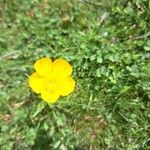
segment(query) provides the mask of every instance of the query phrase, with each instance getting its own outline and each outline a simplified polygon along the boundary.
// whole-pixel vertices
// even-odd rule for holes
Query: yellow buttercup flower
[[[66,96],[72,92],[74,90],[75,86],[75,81],[70,77],[72,73],[72,67],[66,60],[62,59],[56,59],[53,63],[52,60],[49,58],[43,58],[41,59],[36,61],[34,65],[36,72],[32,74],[29,78],[29,85],[32,89],[32,90],[38,94],[41,94],[41,98],[45,101],[49,103],[53,103],[57,101],[60,96]]]

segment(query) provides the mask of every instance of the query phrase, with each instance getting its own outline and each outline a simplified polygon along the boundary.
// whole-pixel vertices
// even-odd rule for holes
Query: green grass
[[[89,0],[56,0],[1,0],[0,3],[0,109],[0,150],[41,150],[46,149],[75,150],[146,150],[150,149],[150,22],[150,2],[147,0],[134,0],[130,1],[126,0]],[[74,69],[73,76],[76,81],[76,88],[74,92],[68,96],[59,99],[57,103],[51,106],[41,101],[40,97],[31,91],[28,85],[28,76],[34,72],[33,64],[36,60],[46,56],[54,59],[59,58],[64,58],[71,63]]]

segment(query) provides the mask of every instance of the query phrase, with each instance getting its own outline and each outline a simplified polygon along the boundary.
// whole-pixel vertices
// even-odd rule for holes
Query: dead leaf
[[[4,115],[0,115],[0,120],[2,121],[9,122],[11,119],[11,115],[10,114],[6,114]]]
[[[7,60],[16,59],[20,56],[20,52],[18,51],[9,51],[9,52],[1,56],[0,58],[3,59]]]
[[[63,23],[67,23],[69,20],[69,16],[67,15],[63,16],[62,19]]]

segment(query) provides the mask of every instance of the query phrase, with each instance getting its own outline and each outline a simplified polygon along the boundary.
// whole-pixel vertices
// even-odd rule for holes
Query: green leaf
[[[98,63],[102,63],[103,61],[102,57],[98,57],[97,60]]]
[[[60,148],[59,147],[61,143],[61,141],[57,141],[54,145],[54,149]]]
[[[32,116],[34,118],[35,117],[45,108],[46,104],[44,101],[41,101],[37,106],[35,111],[34,112]]]

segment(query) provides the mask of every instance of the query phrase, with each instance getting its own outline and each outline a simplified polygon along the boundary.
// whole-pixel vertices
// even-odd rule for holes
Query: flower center
[[[50,77],[47,81],[47,83],[48,84],[44,85],[44,90],[48,92],[48,93],[52,93],[55,92],[56,88],[56,80],[53,76],[51,79]]]

